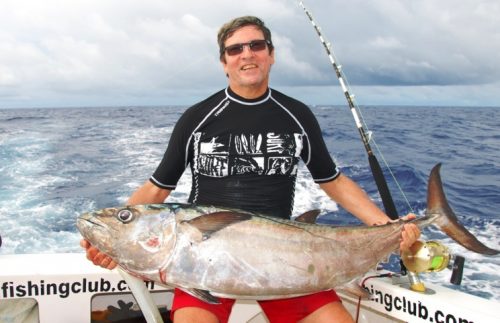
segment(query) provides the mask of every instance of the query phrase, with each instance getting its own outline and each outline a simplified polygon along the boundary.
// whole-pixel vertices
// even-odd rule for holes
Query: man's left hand
[[[413,223],[409,223],[404,225],[403,230],[401,235],[400,246],[400,251],[408,251],[411,246],[418,240],[421,234],[420,229]],[[412,214],[409,214],[401,219],[406,220],[410,220],[416,218],[416,215]]]

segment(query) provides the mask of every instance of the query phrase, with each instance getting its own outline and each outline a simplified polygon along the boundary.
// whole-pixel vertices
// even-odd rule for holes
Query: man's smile
[[[241,70],[245,71],[250,69],[257,68],[257,65],[255,64],[245,64],[247,65],[243,65],[241,68]]]

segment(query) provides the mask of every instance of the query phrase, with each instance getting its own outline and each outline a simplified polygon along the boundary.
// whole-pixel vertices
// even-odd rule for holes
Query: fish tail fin
[[[440,229],[459,244],[468,249],[477,253],[488,255],[497,255],[500,251],[489,248],[481,242],[460,223],[454,212],[448,203],[445,195],[439,171],[440,171],[441,164],[439,163],[433,167],[429,177],[427,197],[427,215],[437,215],[437,219],[433,224],[437,225]]]

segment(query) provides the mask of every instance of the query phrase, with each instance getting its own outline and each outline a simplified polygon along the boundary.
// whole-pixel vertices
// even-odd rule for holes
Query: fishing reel
[[[425,287],[418,275],[419,273],[430,272],[438,272],[447,268],[452,270],[452,275],[449,283],[456,285],[460,285],[462,280],[465,258],[458,255],[451,255],[448,248],[440,242],[434,241],[430,241],[424,242],[419,240],[414,243],[409,250],[401,253],[401,258],[404,265],[407,268],[410,281],[410,289],[419,292],[425,292]]]

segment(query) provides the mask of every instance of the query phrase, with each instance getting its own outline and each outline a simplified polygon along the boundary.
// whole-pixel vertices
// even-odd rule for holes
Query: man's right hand
[[[100,266],[107,269],[114,269],[117,265],[117,263],[113,261],[110,257],[105,254],[101,252],[96,248],[91,245],[89,241],[82,239],[80,242],[81,247],[85,249],[86,251],[86,255],[88,260],[94,263],[95,265]]]

